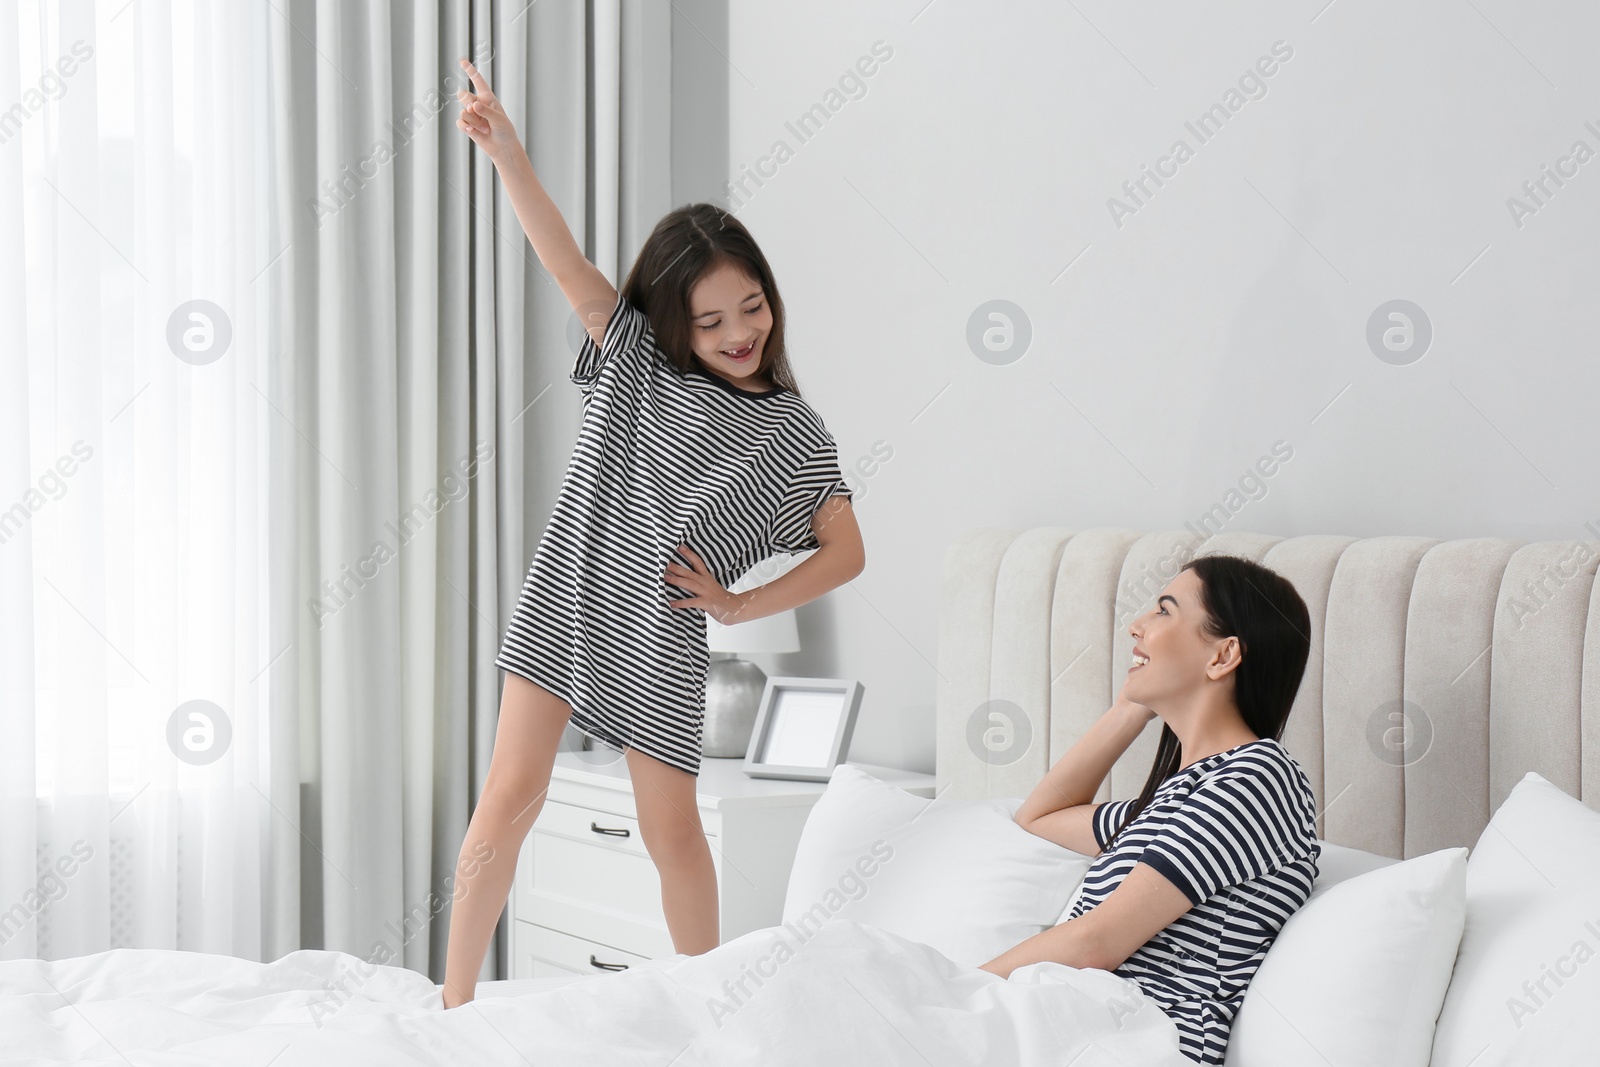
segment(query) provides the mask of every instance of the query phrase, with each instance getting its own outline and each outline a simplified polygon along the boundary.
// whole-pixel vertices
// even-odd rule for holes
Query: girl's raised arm
[[[598,346],[603,343],[605,328],[619,296],[610,281],[585,257],[555,205],[541,185],[510,119],[478,69],[464,57],[460,63],[471,79],[475,91],[457,90],[463,110],[456,123],[489,156],[506,188],[512,206],[541,263],[553,277],[575,311],[584,316],[584,324]]]

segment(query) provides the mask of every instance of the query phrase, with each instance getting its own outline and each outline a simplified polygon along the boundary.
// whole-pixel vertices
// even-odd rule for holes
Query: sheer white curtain
[[[0,13],[0,955],[59,959],[119,947],[193,949],[268,961],[299,948],[335,949],[441,976],[454,863],[489,760],[502,680],[492,662],[575,435],[581,404],[569,386],[571,308],[538,266],[488,165],[452,124],[458,56],[475,56],[515,112],[535,167],[597,263],[625,265],[667,208],[670,9],[667,5],[319,0],[12,0]],[[594,77],[609,86],[594,117],[588,97]]]
[[[271,841],[297,849],[292,761],[286,788],[273,789],[267,694],[289,677],[267,640],[264,554],[266,441],[275,412],[267,397],[264,297],[275,251],[260,228],[266,115],[262,45],[269,8],[262,2],[21,2],[0,7],[0,606],[0,958],[61,958],[119,947],[194,949],[260,959],[272,887],[263,874]]]

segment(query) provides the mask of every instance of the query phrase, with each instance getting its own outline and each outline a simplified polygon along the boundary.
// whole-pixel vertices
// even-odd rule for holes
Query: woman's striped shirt
[[[1068,920],[1079,917],[1106,899],[1139,861],[1149,865],[1183,891],[1194,906],[1142,945],[1113,972],[1136,981],[1176,1023],[1183,1054],[1201,1064],[1222,1064],[1233,1019],[1250,982],[1282,925],[1310,896],[1319,857],[1314,793],[1301,766],[1275,738],[1260,738],[1199,760],[1169,777],[1158,788],[1150,804],[1090,866]],[[1100,803],[1093,812],[1094,835],[1102,851],[1132,800]]]
[[[811,525],[813,513],[830,495],[853,496],[839,469],[836,444],[818,414],[795,393],[780,387],[753,393],[699,368],[677,373],[658,347],[646,315],[620,294],[599,347],[587,334],[570,377],[582,389],[583,421],[550,519],[536,550],[495,663],[565,698],[575,728],[618,751],[629,746],[697,776],[700,763],[707,653],[704,610],[667,605],[695,594],[665,580],[669,560],[694,569],[677,545],[688,544],[724,589],[775,552],[798,552],[820,547]]]

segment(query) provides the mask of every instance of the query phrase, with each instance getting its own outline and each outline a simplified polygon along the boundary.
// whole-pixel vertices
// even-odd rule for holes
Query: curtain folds
[[[25,0],[0,18],[0,599],[0,958],[73,956],[118,947],[195,949],[269,961],[300,948],[331,948],[442,977],[455,861],[492,752],[501,681],[493,660],[576,435],[581,404],[566,380],[580,336],[568,305],[533,253],[488,163],[454,124],[461,55],[473,57],[508,107],[538,173],[583,248],[616,282],[669,202],[670,5],[613,1],[143,0],[127,5]],[[482,976],[505,974],[503,937]]]
[[[579,402],[565,379],[574,356],[571,309],[527,242],[487,160],[454,125],[460,56],[472,57],[507,105],[541,180],[592,259],[606,268],[627,260],[668,205],[669,11],[666,5],[547,3],[332,4],[288,3],[269,36],[274,104],[274,246],[287,249],[273,273],[275,457],[295,474],[273,482],[272,527],[275,643],[293,648],[295,687],[281,691],[282,749],[299,751],[301,847],[282,857],[281,895],[302,887],[300,926],[288,895],[275,898],[274,951],[305,944],[403,963],[442,980],[455,861],[492,752],[501,681],[493,660],[575,437]],[[485,963],[484,979],[505,974],[503,936]],[[658,120],[640,145],[626,145],[623,128]]]

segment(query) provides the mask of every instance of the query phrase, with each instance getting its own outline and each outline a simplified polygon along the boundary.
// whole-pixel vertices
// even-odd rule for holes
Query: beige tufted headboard
[[[1600,806],[1600,590],[1594,582],[1600,543],[1316,535],[1286,538],[1238,531],[1201,540],[1191,532],[1048,528],[967,530],[949,547],[943,565],[938,654],[936,773],[939,792],[958,797],[1023,797],[1116,697],[1134,644],[1127,628],[1192,555],[1231,554],[1255,560],[1290,579],[1310,609],[1312,655],[1281,741],[1303,766],[1317,795],[1319,837],[1399,859],[1476,842],[1491,813],[1530,769],[1592,806]],[[1114,766],[1096,799],[1136,797],[1150,768],[1161,726],[1154,721]]]

